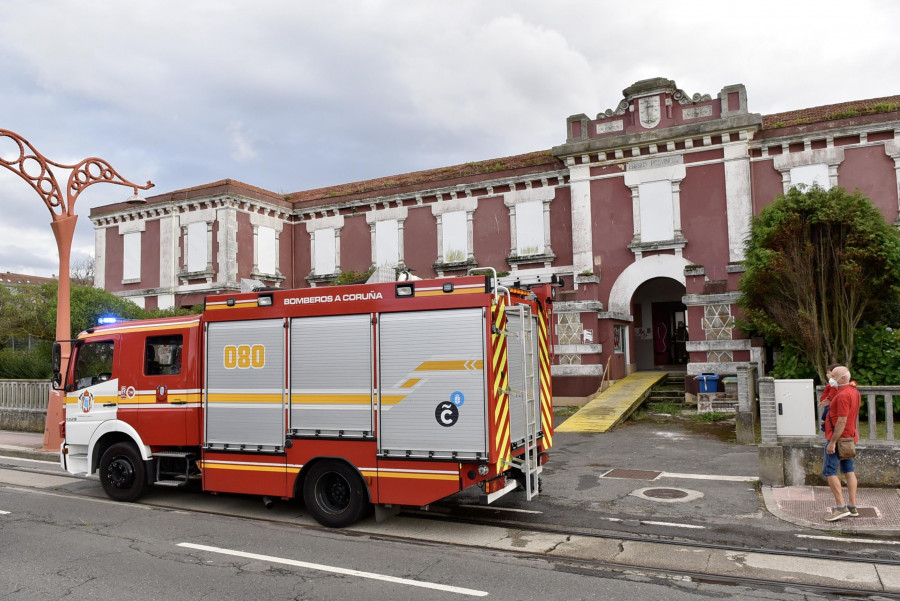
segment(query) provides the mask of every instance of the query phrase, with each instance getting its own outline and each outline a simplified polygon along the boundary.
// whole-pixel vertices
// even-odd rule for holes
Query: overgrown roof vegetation
[[[763,128],[767,130],[862,116],[900,111],[900,96],[878,98],[841,103],[779,113],[763,116]]]

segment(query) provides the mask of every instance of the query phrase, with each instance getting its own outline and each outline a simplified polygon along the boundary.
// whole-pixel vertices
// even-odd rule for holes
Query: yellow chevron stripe
[[[483,360],[448,360],[446,361],[428,361],[424,362],[417,367],[414,371],[452,371],[475,370],[483,370]]]
[[[228,309],[249,308],[253,308],[258,307],[258,301],[255,299],[248,301],[237,302],[233,305],[229,306],[226,304],[212,304],[207,306],[205,310],[224,310]]]
[[[508,360],[506,342],[506,336],[501,333],[492,333],[492,343],[494,348],[492,356],[492,366],[494,370],[494,384],[493,391],[496,402],[494,415],[496,427],[495,444],[499,469],[503,470],[511,465],[511,451],[509,413],[509,400],[507,395],[502,391],[506,389],[508,379],[507,368]],[[494,306],[494,325],[496,330],[503,332],[506,326],[505,303],[505,298],[501,297],[498,304]]]
[[[107,336],[112,333],[150,331],[158,331],[189,328],[194,328],[199,326],[199,321],[182,323],[161,325],[123,325],[112,328],[85,334],[79,335],[79,339],[86,339]]]
[[[245,471],[268,472],[278,472],[282,473],[287,470],[287,466],[269,466],[249,465],[227,464],[223,464],[215,462],[206,461],[198,462],[198,463],[202,469],[215,469],[230,470]]]
[[[552,446],[553,439],[552,404],[552,397],[550,391],[551,382],[548,331],[546,315],[542,312],[538,312],[539,331],[540,385],[542,428],[544,436],[544,446],[545,450]]]
[[[268,403],[272,404],[276,403],[280,404],[282,401],[282,393],[216,393],[208,395],[208,402],[213,403]]]
[[[371,394],[341,394],[291,394],[291,404],[349,404],[370,405],[372,400]]]
[[[456,289],[451,293],[446,293],[441,290],[436,290],[422,291],[416,290],[416,296],[421,297],[444,295],[453,294],[453,295],[464,294],[484,294],[484,287],[480,287],[478,288],[460,288]]]
[[[434,480],[455,481],[459,480],[459,476],[452,474],[439,474],[417,473],[391,472],[381,471],[377,474],[379,478],[419,479],[426,480]]]
[[[96,406],[103,403],[119,403],[120,399],[117,395],[93,395],[93,405]],[[64,404],[78,404],[79,400],[78,396],[67,396]]]

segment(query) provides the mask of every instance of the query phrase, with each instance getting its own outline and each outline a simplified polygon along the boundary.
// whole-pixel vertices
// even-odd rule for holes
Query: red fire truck
[[[201,315],[127,322],[90,328],[75,339],[65,379],[54,378],[66,396],[60,463],[70,474],[97,473],[109,497],[134,502],[152,486],[183,486],[200,479],[203,490],[263,496],[264,500],[302,497],[310,514],[324,526],[342,527],[355,522],[374,504],[377,517],[389,515],[403,506],[424,506],[474,485],[483,487],[482,501],[487,503],[520,486],[529,500],[538,493],[539,476],[553,438],[550,371],[552,303],[557,280],[525,290],[500,287],[494,275],[287,290],[269,289],[207,297]]]

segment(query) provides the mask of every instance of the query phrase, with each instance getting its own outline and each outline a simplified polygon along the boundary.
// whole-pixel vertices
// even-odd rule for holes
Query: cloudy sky
[[[103,157],[127,179],[157,184],[149,195],[230,178],[282,193],[546,149],[564,141],[566,117],[580,112],[592,116],[618,104],[624,88],[639,80],[659,76],[673,79],[684,92],[717,94],[726,84],[746,84],[751,111],[763,114],[852,100],[900,94],[900,46],[895,42],[900,3],[881,1],[656,1],[629,2],[546,0],[328,0],[154,0],[148,3],[117,0],[0,0],[0,127],[23,135],[50,160],[70,165],[90,156]],[[49,212],[38,195],[10,170],[0,169],[0,270],[47,276],[59,271]],[[87,215],[91,207],[122,201],[131,190],[99,183],[83,193],[74,207],[80,216],[72,255],[77,262],[93,254],[93,230]],[[0,158],[13,158],[9,140],[0,139]]]

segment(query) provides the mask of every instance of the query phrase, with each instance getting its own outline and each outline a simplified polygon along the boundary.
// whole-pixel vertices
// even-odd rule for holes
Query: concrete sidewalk
[[[40,433],[24,432],[19,432],[0,430],[0,455],[7,455],[32,459],[50,461],[58,463],[58,459],[59,455],[58,451],[42,451],[44,435]]]

